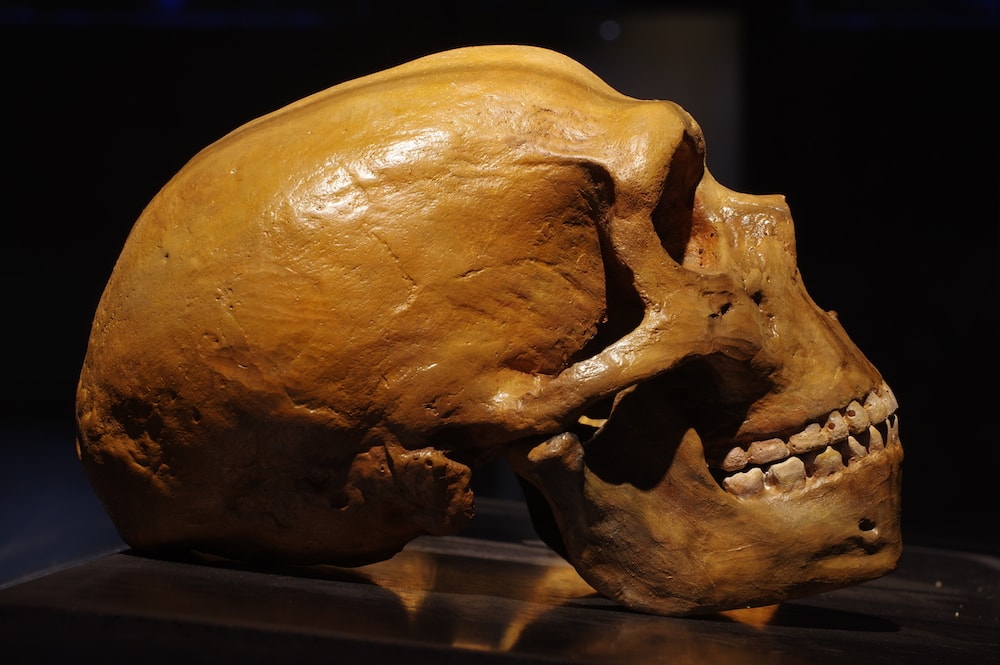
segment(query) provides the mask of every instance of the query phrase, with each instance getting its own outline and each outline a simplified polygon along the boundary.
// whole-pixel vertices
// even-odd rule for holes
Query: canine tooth
[[[898,417],[890,416],[888,427],[888,441],[887,445],[900,445],[898,420]]]
[[[888,405],[888,401],[876,392],[872,391],[868,395],[865,400],[864,408],[868,415],[870,422],[875,423],[880,423],[886,420],[889,414]]]
[[[789,456],[789,447],[779,438],[760,441],[752,442],[747,451],[750,463],[758,464],[764,464],[784,459]]]
[[[859,459],[867,456],[868,450],[853,436],[849,436],[846,441],[840,442],[837,447],[843,456],[843,458],[849,462],[855,459]]]
[[[825,427],[827,433],[830,441],[840,441],[846,438],[849,434],[849,428],[847,422],[842,414],[838,410],[834,410],[829,415],[826,422]]]
[[[807,471],[814,477],[823,477],[828,476],[840,471],[844,468],[843,459],[840,452],[831,447],[827,447],[825,450],[814,456],[811,462],[806,465]]]
[[[870,425],[868,429],[869,433],[869,451],[875,451],[884,449],[884,439],[881,433],[874,425]]]
[[[719,467],[726,472],[737,471],[743,468],[750,462],[746,452],[741,448],[737,446],[728,451],[724,458],[719,462]]]
[[[770,487],[776,487],[785,490],[792,489],[804,485],[806,478],[806,470],[804,462],[799,457],[791,457],[784,461],[771,465],[765,475],[765,484]]]
[[[723,486],[726,491],[737,496],[743,496],[756,493],[760,491],[764,488],[764,473],[760,468],[754,467],[747,471],[727,477],[723,480]]]
[[[824,447],[829,443],[829,438],[818,423],[811,423],[801,432],[790,437],[789,436],[788,447],[791,453],[798,454]]]
[[[858,434],[866,431],[870,423],[869,417],[863,406],[854,399],[846,408],[843,415],[851,434]]]

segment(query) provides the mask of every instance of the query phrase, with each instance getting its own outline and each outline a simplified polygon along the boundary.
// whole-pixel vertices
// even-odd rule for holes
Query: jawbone
[[[790,449],[784,457],[766,462],[749,458],[761,447],[747,446],[748,461],[734,473],[758,475],[761,485],[752,492],[722,469],[709,469],[701,437],[676,414],[665,407],[656,391],[639,388],[622,396],[613,413],[595,437],[582,446],[576,435],[562,434],[533,448],[519,472],[545,495],[563,537],[567,558],[596,590],[635,610],[668,615],[700,614],[773,603],[871,580],[893,570],[901,552],[900,519],[900,464],[903,457],[891,393],[882,385],[872,392],[871,411],[863,409],[869,422],[856,433],[798,450],[804,438],[792,436],[782,442]],[[836,411],[842,416],[857,409],[850,405]],[[831,458],[835,453],[842,460],[839,468]]]

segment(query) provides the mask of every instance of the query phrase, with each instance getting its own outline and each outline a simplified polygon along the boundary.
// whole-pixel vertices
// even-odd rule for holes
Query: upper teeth
[[[727,474],[721,481],[726,491],[739,496],[747,496],[766,489],[785,490],[803,486],[809,478],[820,478],[839,472],[851,463],[889,445],[899,445],[898,418],[893,415],[899,406],[890,388],[884,383],[866,395],[863,405],[855,400],[842,409],[832,411],[823,422],[814,422],[786,439],[777,438],[755,441],[744,446],[738,445],[709,461],[710,465]]]

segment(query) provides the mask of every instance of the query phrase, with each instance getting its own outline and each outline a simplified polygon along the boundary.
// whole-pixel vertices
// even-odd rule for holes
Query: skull
[[[232,558],[357,565],[390,557],[419,534],[456,534],[473,518],[472,473],[500,456],[523,478],[539,533],[598,591],[640,611],[680,615],[767,603],[870,579],[893,569],[899,554],[899,444],[893,394],[836,321],[809,299],[796,268],[792,221],[782,197],[741,195],[718,184],[705,169],[703,137],[695,121],[676,104],[623,97],[574,61],[537,47],[490,46],[444,52],[331,88],[247,124],[197,154],[148,204],[125,244],[97,309],[77,394],[78,449],[84,468],[125,541],[139,551],[194,550]]]

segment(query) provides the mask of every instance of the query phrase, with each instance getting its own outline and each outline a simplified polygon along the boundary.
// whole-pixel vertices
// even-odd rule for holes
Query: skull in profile
[[[77,394],[78,449],[87,474],[127,544],[140,551],[194,550],[240,559],[356,565],[388,558],[419,534],[457,534],[474,516],[473,473],[500,457],[523,479],[539,533],[600,592],[638,610],[679,616],[768,603],[870,579],[892,570],[900,553],[899,488],[901,453],[893,393],[836,320],[809,298],[797,269],[792,219],[782,197],[740,194],[718,184],[706,170],[704,138],[696,122],[677,104],[624,97],[571,59],[538,48],[493,45],[445,52],[330,88],[244,125],[197,154],[147,205],[126,243],[98,306]]]

